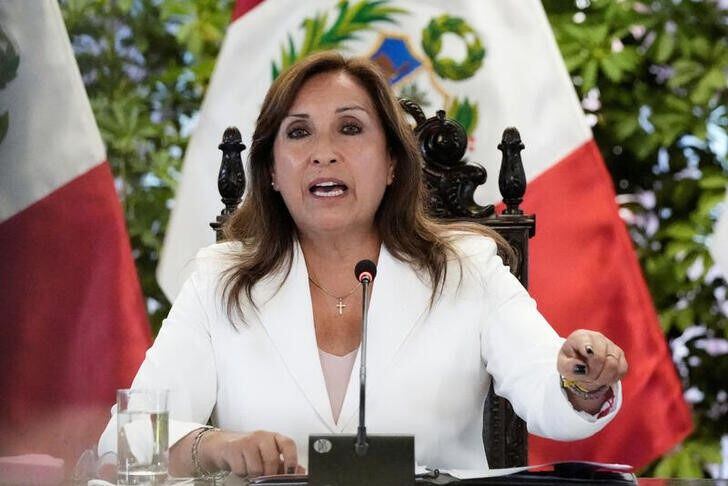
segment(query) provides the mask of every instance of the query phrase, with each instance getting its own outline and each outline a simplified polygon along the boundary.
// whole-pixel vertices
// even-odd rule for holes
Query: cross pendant
[[[336,306],[338,310],[338,314],[341,315],[343,315],[343,309],[347,307],[347,305],[343,303],[343,298],[338,298],[338,302]]]

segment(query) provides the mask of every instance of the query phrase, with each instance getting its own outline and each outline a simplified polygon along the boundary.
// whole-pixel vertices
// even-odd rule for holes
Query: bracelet
[[[562,389],[563,388],[572,392],[578,397],[585,400],[595,400],[603,397],[605,391],[609,389],[605,384],[594,390],[589,390],[583,387],[573,380],[569,380],[562,376],[560,376]]]
[[[193,441],[191,455],[194,468],[194,476],[206,479],[222,479],[227,475],[227,471],[223,471],[216,473],[212,473],[203,468],[199,459],[199,447],[202,440],[208,433],[218,431],[221,429],[209,426],[205,426],[200,428]]]

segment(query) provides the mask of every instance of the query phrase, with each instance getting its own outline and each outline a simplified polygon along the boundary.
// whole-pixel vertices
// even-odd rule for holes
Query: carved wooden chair
[[[486,182],[487,172],[482,166],[466,163],[463,159],[467,149],[467,134],[460,124],[445,117],[445,112],[441,110],[434,116],[428,119],[417,104],[408,100],[401,100],[400,104],[416,123],[415,130],[424,160],[423,174],[428,192],[428,209],[431,215],[443,219],[467,220],[486,225],[496,230],[509,242],[515,253],[515,261],[511,262],[511,270],[524,286],[528,287],[528,255],[529,239],[535,235],[535,215],[525,215],[519,207],[526,189],[526,181],[520,154],[524,146],[516,128],[506,128],[498,148],[503,153],[499,176],[499,188],[506,208],[498,215],[493,205],[481,206],[474,202],[473,196],[476,188]],[[490,468],[514,467],[527,464],[527,433],[525,424],[514,412],[507,400],[494,394],[492,384],[484,405],[483,441]],[[245,177],[240,153],[244,148],[238,128],[231,127],[225,130],[219,149],[223,152],[218,181],[218,188],[225,207],[210,226],[215,230],[218,242],[223,239],[222,225],[240,204],[245,186]]]

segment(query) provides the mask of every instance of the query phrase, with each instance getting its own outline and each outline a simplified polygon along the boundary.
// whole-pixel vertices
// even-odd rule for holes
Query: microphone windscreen
[[[355,267],[355,275],[358,281],[362,282],[365,278],[370,282],[374,280],[377,271],[376,264],[370,260],[365,259],[358,262]]]

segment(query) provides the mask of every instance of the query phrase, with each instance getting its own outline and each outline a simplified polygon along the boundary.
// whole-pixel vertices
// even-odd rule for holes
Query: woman
[[[598,332],[578,331],[561,340],[536,310],[535,303],[503,264],[496,249],[508,247],[493,231],[474,225],[443,225],[425,216],[419,154],[414,137],[384,79],[373,64],[363,59],[346,60],[336,53],[323,53],[299,62],[272,84],[259,115],[250,153],[250,185],[244,202],[225,228],[230,242],[200,251],[196,272],[185,284],[132,386],[171,389],[170,473],[180,476],[228,470],[243,476],[291,472],[306,466],[307,435],[356,431],[358,374],[351,371],[359,362],[361,296],[352,269],[363,258],[379,263],[370,304],[367,421],[370,432],[415,434],[417,463],[448,468],[481,468],[487,463],[481,440],[483,399],[493,376],[497,393],[508,398],[533,433],[560,439],[579,439],[595,433],[614,417],[622,398],[618,380],[628,369],[622,350]],[[114,448],[113,418],[100,442],[100,450]],[[203,428],[210,418],[220,429]]]

